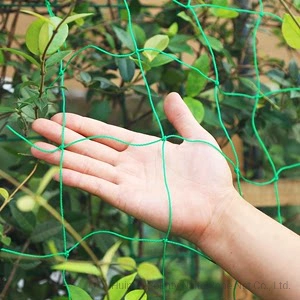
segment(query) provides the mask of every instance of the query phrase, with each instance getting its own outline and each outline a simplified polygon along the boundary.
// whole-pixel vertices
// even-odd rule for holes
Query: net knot
[[[57,150],[61,150],[60,151],[64,150],[65,147],[64,144],[60,144],[57,148]]]
[[[278,174],[275,174],[273,179],[275,183],[276,182],[279,181],[279,177]]]
[[[163,135],[165,136],[162,136],[161,140],[164,142],[168,141],[167,140],[167,136]]]
[[[240,171],[239,167],[235,167],[234,170],[235,173],[239,176],[240,175]]]
[[[220,83],[217,79],[215,82],[215,86],[218,87],[219,87]]]
[[[63,77],[65,72],[65,70],[61,69],[60,68],[58,76],[61,77]]]
[[[64,255],[67,260],[70,254],[70,250],[66,250],[64,254]]]
[[[264,11],[260,11],[259,15],[262,19],[265,15],[265,12]]]

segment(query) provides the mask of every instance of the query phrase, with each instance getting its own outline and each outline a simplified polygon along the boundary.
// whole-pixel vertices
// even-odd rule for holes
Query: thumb
[[[198,123],[185,103],[178,93],[173,92],[168,94],[165,100],[164,104],[164,108],[167,118],[179,133],[182,136],[186,138],[207,138],[211,139],[210,134]]]

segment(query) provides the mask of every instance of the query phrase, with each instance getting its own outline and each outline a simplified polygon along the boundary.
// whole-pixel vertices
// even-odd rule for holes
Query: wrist
[[[211,248],[216,246],[217,243],[222,241],[222,238],[226,232],[227,225],[231,218],[233,212],[238,204],[245,201],[238,193],[233,186],[227,190],[223,192],[221,197],[218,197],[218,201],[214,209],[210,220],[205,228],[201,234],[193,241],[196,245],[198,247],[209,254]]]

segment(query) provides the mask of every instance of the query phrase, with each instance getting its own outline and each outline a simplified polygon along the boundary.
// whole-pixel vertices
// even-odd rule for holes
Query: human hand
[[[179,145],[161,141],[155,137],[134,132],[91,119],[68,113],[67,112],[64,145],[86,137],[98,135],[112,136],[128,143],[138,144],[153,143],[147,146],[133,146],[124,144],[112,139],[100,138],[78,142],[66,148],[64,152],[62,179],[65,185],[80,188],[101,198],[121,210],[161,230],[167,230],[169,222],[169,200],[172,207],[172,232],[198,244],[203,232],[207,230],[222,219],[222,213],[227,206],[234,192],[231,173],[227,163],[223,156],[215,149],[207,144],[201,143],[193,143],[185,141]],[[183,137],[192,140],[204,140],[218,147],[214,138],[198,124],[185,104],[178,94],[172,93],[167,96],[164,104],[165,112],[169,120]],[[56,144],[61,144],[62,126],[62,114],[56,114],[51,120],[39,119],[33,123],[33,129],[38,133]],[[61,152],[45,153],[32,147],[32,155],[51,164],[59,165]],[[46,150],[54,150],[55,146],[43,142],[39,142],[35,145]],[[164,179],[163,166],[163,155],[166,163],[166,178],[170,193],[169,199]]]

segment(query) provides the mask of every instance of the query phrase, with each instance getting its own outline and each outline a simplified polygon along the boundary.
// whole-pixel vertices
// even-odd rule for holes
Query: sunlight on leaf
[[[118,249],[120,247],[121,243],[119,240],[118,242],[114,244],[111,248],[108,249],[103,258],[101,261],[101,262],[103,265],[101,268],[103,277],[106,279],[109,268],[112,261],[113,257]]]
[[[126,293],[125,300],[147,300],[147,295],[145,291],[141,289],[137,289],[137,290],[130,291],[127,295]]]
[[[162,275],[160,271],[157,267],[157,266],[151,263],[146,262],[142,262],[138,267],[138,275],[142,278],[148,281],[157,280],[162,279]]]
[[[295,49],[300,49],[300,29],[293,19],[289,14],[285,14],[283,19],[282,28],[282,33],[285,40],[289,46]],[[298,16],[294,18],[298,19],[297,20],[299,24],[300,22],[300,17]]]
[[[105,300],[111,299],[116,300],[121,300],[124,296],[136,277],[137,273],[135,271],[135,273],[125,276],[113,284],[110,288],[108,292],[108,296],[106,295],[104,299]]]
[[[129,271],[132,271],[136,269],[136,263],[134,259],[130,257],[120,257],[117,260],[117,262],[120,266],[122,269]]]
[[[4,198],[5,202],[8,198],[9,196],[9,194],[6,189],[2,188],[0,188],[0,195]]]
[[[68,287],[70,291],[70,295],[72,299],[73,300],[92,300],[92,299],[88,294],[87,292],[80,288],[76,286],[72,285],[68,285]]]
[[[69,261],[59,264],[52,266],[52,269],[57,270],[64,270],[70,272],[81,273],[99,276],[101,276],[101,274],[98,268],[92,263],[84,261],[70,261],[69,259]]]
[[[145,50],[143,53],[144,56],[148,58],[149,62],[153,61],[154,58],[159,55],[160,52],[158,51],[162,51],[166,49],[169,43],[169,37],[166,35],[155,35],[146,41],[144,48],[148,48],[157,49],[155,50]]]

